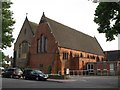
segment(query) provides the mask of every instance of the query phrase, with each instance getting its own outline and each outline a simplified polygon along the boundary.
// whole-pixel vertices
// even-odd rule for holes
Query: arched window
[[[39,54],[40,50],[40,39],[38,39],[37,42],[37,51]]]
[[[100,60],[98,56],[96,58],[97,63],[98,62],[100,61]]]
[[[68,53],[67,52],[63,52],[63,60],[68,60]]]
[[[83,54],[81,52],[80,57],[83,57]]]
[[[37,41],[37,52],[39,53],[40,52],[45,53],[43,52],[47,52],[48,46],[48,41],[47,36],[46,38],[44,34],[41,34],[40,40],[39,38]]]
[[[45,52],[47,52],[47,51],[48,46],[47,48],[48,41],[46,37],[45,36]]]
[[[28,51],[28,43],[26,41],[22,43],[22,53],[27,53]]]
[[[70,59],[73,57],[72,54],[71,50],[70,53]]]
[[[87,58],[89,58],[89,55],[87,55]]]
[[[95,59],[95,56],[93,54],[93,59]]]
[[[44,46],[45,42],[44,44],[45,40],[44,35],[43,33],[41,36],[41,52],[44,52],[44,48],[45,44]]]
[[[30,44],[26,41],[23,41],[19,46],[19,54],[18,54],[20,59],[20,57],[27,57],[26,56],[28,52],[29,48],[28,46]],[[23,55],[24,55],[25,56],[23,56]]]
[[[101,61],[104,61],[104,58],[102,56]]]
[[[65,53],[63,51],[63,61],[65,58]]]

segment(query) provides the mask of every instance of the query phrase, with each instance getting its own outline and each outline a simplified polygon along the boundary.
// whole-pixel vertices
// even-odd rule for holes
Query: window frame
[[[48,50],[48,38],[44,35],[46,34],[41,33],[43,34],[41,34],[39,39],[37,39],[37,53],[46,53]]]

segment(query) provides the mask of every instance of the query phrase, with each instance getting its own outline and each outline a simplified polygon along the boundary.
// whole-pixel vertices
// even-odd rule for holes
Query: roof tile
[[[103,52],[103,51],[100,45],[95,37],[92,37],[81,32],[71,28],[67,26],[53,20],[49,18],[45,17],[42,17],[46,20],[44,21],[47,21],[50,27],[53,34],[54,34],[55,38],[58,42],[59,46],[67,48],[69,48],[82,51],[93,53],[93,54],[104,55]]]

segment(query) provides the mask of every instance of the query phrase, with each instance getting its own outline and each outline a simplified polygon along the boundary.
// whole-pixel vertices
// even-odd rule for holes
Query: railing
[[[90,75],[103,76],[116,75],[117,75],[117,71],[113,70],[91,70],[93,71],[85,70],[70,70],[69,75],[73,75],[74,76],[79,75],[77,76],[84,75]]]
[[[69,75],[87,75],[87,70],[70,70]]]

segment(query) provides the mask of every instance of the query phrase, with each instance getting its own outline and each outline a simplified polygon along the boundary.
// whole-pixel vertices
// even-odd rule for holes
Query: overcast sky
[[[34,22],[39,23],[41,17],[43,12],[45,12],[45,14],[47,17],[52,19],[63,24],[75,29],[89,35],[93,37],[95,36],[97,39],[99,43],[104,51],[113,50],[117,50],[118,48],[118,38],[115,40],[111,42],[106,42],[106,39],[104,34],[99,34],[97,30],[98,25],[93,22],[95,10],[98,4],[99,3],[93,3],[89,0],[90,1],[86,0],[11,0],[13,3],[12,7],[11,5],[11,10],[12,10],[14,14],[13,16],[16,21],[16,23],[14,26],[13,36],[15,39],[14,43],[20,31],[26,16],[26,12],[27,13],[29,14],[27,16],[30,21]],[[6,55],[13,56],[13,50],[14,44],[13,44],[11,48],[8,48],[5,50],[4,51]]]

